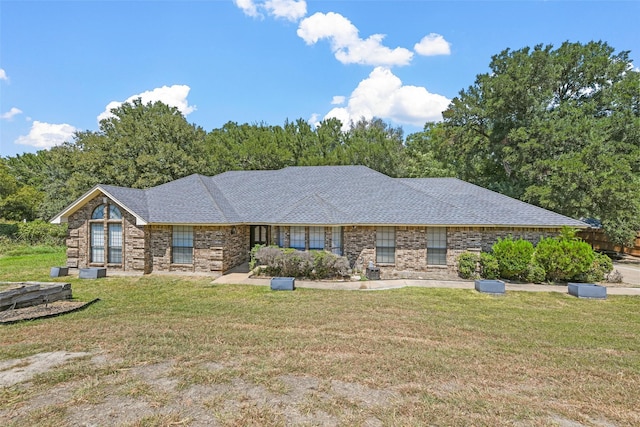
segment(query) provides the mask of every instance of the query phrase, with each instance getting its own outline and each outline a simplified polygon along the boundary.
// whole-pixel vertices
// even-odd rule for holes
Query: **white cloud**
[[[238,8],[239,8],[247,15],[253,17],[257,17],[261,16],[258,11],[255,2],[252,0],[234,0],[234,2]]]
[[[15,107],[12,107],[9,111],[0,115],[0,119],[9,120],[13,119],[13,117],[17,115],[22,113],[22,110],[19,109]]]
[[[315,44],[322,39],[328,39],[337,60],[345,64],[354,63],[366,65],[382,65],[386,66],[399,65],[407,65],[413,57],[413,53],[407,49],[399,47],[391,49],[382,45],[383,34],[375,34],[366,39],[360,39],[358,30],[347,18],[337,13],[331,12],[324,14],[319,12],[302,20],[297,31],[298,36],[309,45]]]
[[[60,144],[71,139],[76,131],[76,128],[68,124],[53,124],[37,121],[33,121],[31,130],[28,135],[19,137],[15,142],[17,144],[32,146],[43,149],[47,149]]]
[[[125,102],[131,102],[137,98],[141,98],[143,104],[160,101],[170,106],[176,107],[185,116],[196,110],[196,107],[188,105],[187,97],[191,88],[186,85],[174,85],[172,86],[165,86],[131,96],[124,101],[112,101],[106,106],[105,110],[97,117],[98,121],[112,117],[111,110],[120,106]]]
[[[345,100],[346,100],[345,96],[334,96],[331,103],[333,105],[339,105],[344,104]]]
[[[430,34],[422,38],[422,40],[414,46],[414,50],[419,54],[424,56],[447,55],[451,55],[450,43],[446,41],[442,35],[435,33],[430,33]]]
[[[8,77],[4,69],[0,68],[0,80],[8,80]]]
[[[332,117],[340,119],[345,130],[349,128],[351,122],[356,122],[362,118],[369,119],[375,117],[395,122],[399,124],[408,124],[416,126],[422,126],[428,121],[442,121],[442,112],[448,107],[450,100],[444,96],[428,92],[424,87],[406,85],[386,67],[376,67],[367,78],[360,82],[355,90],[351,94],[346,107],[334,108],[325,115],[325,119]]]
[[[302,0],[297,1],[295,0],[267,0],[264,5],[270,15],[274,16],[277,18],[283,18],[293,22],[297,21],[306,15],[307,11],[306,5],[306,1]]]
[[[250,0],[234,0],[235,5],[242,10],[246,15],[257,18],[261,18],[263,16],[261,10],[276,18],[282,18],[293,22],[297,21],[306,15],[307,11],[306,0],[264,0],[260,1]]]
[[[313,113],[307,122],[311,124],[313,126],[318,126],[320,122],[319,114],[315,113]]]

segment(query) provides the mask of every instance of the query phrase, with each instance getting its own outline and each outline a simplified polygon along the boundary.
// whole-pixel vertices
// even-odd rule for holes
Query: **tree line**
[[[558,47],[541,45],[514,50],[506,49],[490,59],[490,72],[478,75],[473,85],[460,91],[443,114],[443,122],[426,123],[423,130],[405,137],[402,130],[379,119],[361,120],[345,130],[338,119],[327,119],[314,127],[304,120],[287,121],[282,125],[228,123],[209,132],[187,121],[178,109],[159,102],[144,104],[138,99],[112,110],[113,116],[100,122],[99,130],[77,132],[72,140],[50,149],[0,159],[0,217],[10,220],[49,219],[97,183],[146,189],[194,173],[213,175],[231,170],[256,170],[308,165],[364,165],[393,177],[456,177],[574,218],[597,218],[613,241],[628,244],[640,227],[640,72],[634,68],[627,51],[617,52],[605,42],[565,43]]]

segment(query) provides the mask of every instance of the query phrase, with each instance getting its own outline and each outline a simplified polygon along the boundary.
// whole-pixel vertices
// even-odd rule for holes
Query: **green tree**
[[[404,144],[402,127],[392,127],[380,119],[376,118],[371,120],[362,119],[353,124],[346,134],[345,144],[346,148],[345,158],[346,164],[363,165],[382,173],[394,177],[405,175],[403,161]]]
[[[44,197],[43,193],[33,186],[22,184],[16,176],[14,169],[11,167],[8,159],[0,159],[0,217],[9,220],[19,221],[26,220],[30,221],[36,218],[39,207]]]
[[[131,103],[125,103],[112,110],[113,116],[100,122],[100,130],[96,132],[86,131],[77,133],[73,144],[78,148],[76,169],[72,174],[72,178],[87,187],[99,183],[117,185],[136,188],[147,188],[168,182],[205,169],[204,147],[205,131],[201,128],[188,123],[178,109],[159,102],[143,104],[138,98]]]
[[[433,139],[429,146],[435,160],[452,168],[458,177],[572,217],[595,217],[601,220],[608,235],[618,243],[628,244],[640,226],[640,199],[637,195],[640,182],[640,73],[633,68],[628,52],[616,52],[605,42],[573,43],[566,42],[556,49],[549,45],[512,51],[507,49],[492,58],[489,73],[478,75],[474,85],[460,92],[443,114],[444,123],[428,128],[420,138]]]
[[[415,178],[430,177],[447,177],[456,176],[456,172],[452,161],[436,158],[436,153],[441,153],[442,151],[439,146],[445,139],[443,133],[445,128],[439,123],[428,122],[424,127],[424,131],[408,135],[406,139],[404,154],[406,161],[406,176]]]

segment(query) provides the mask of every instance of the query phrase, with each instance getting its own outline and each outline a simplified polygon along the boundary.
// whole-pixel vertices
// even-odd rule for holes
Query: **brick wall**
[[[371,261],[375,264],[376,258],[375,250],[376,236],[376,228],[364,226],[348,226],[343,227],[344,253],[353,269],[360,271],[366,268]]]
[[[94,265],[103,265],[101,264],[91,264],[90,259],[90,226],[89,220],[95,208],[102,204],[105,196],[101,195],[92,199],[84,206],[69,217],[66,243],[67,247],[67,266],[74,268],[84,268]],[[143,227],[135,225],[136,219],[121,206],[107,198],[107,203],[117,206],[121,211],[123,218],[121,222],[123,226],[123,263],[118,265],[108,263],[108,268],[113,270],[136,271],[145,271],[145,243],[146,237]],[[105,226],[104,231],[106,239],[107,233],[106,222],[102,222]]]
[[[171,261],[172,225],[154,225],[148,227],[149,241],[149,257],[151,261],[151,270],[157,272],[175,272],[216,273],[220,274],[249,260],[249,226],[193,226],[194,247],[192,264],[173,264]]]
[[[457,260],[458,255],[468,250],[476,250],[489,251],[498,238],[504,238],[511,235],[515,238],[521,238],[531,241],[535,246],[541,238],[559,235],[559,229],[526,228],[513,229],[505,228],[473,227],[448,227],[447,232],[447,266],[428,266],[426,261],[427,251],[426,227],[398,226],[396,230],[396,246],[395,263],[378,265],[382,278],[456,278]],[[370,261],[376,264],[376,227],[349,227],[344,227],[344,246],[345,254],[354,270],[361,272],[366,269]]]

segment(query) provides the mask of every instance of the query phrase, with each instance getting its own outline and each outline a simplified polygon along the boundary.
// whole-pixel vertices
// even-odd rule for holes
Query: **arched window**
[[[122,220],[122,216],[121,212],[117,206],[113,205],[109,205],[109,219],[113,220],[118,219]]]
[[[104,205],[99,205],[99,206],[95,208],[92,214],[92,219],[104,219],[105,211],[105,205],[103,204]]]
[[[108,264],[122,264],[123,229],[122,222],[122,214],[119,208],[112,204],[102,204],[95,208],[92,214],[90,224],[90,263],[103,265]]]

